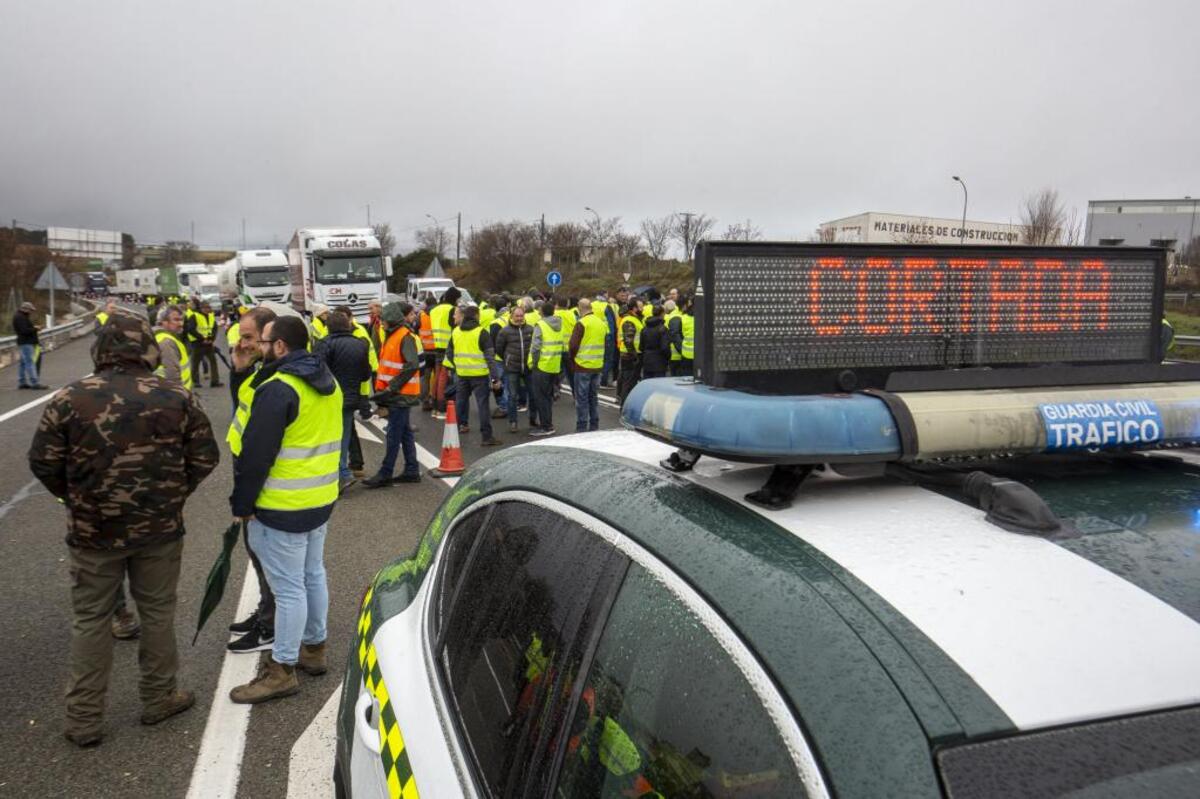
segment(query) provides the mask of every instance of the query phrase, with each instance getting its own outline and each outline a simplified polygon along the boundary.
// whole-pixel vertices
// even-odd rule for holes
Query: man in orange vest
[[[379,407],[387,410],[387,422],[385,454],[378,472],[362,482],[365,488],[378,488],[398,483],[415,483],[421,481],[414,436],[410,424],[411,409],[420,403],[420,349],[417,336],[412,333],[411,326],[416,323],[417,313],[413,306],[405,301],[386,304],[382,311],[381,319],[385,327],[386,339],[380,354],[374,394],[370,397]],[[402,448],[404,459],[404,471],[398,476],[393,477],[397,456]]]
[[[422,409],[426,411],[433,411],[434,403],[433,393],[431,385],[436,367],[436,347],[429,310],[432,303],[432,298],[428,304],[419,311],[419,328],[421,369],[420,374],[420,394]]]

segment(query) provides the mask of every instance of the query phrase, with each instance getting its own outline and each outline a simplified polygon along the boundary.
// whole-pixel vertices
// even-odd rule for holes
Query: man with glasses
[[[238,323],[238,341],[231,351],[232,368],[230,386],[234,404],[234,416],[226,438],[236,462],[242,451],[242,434],[249,415],[254,393],[253,379],[261,365],[264,328],[277,318],[275,312],[266,307],[256,307],[242,315]],[[260,595],[258,606],[251,615],[230,625],[229,630],[240,637],[228,644],[226,649],[235,653],[250,653],[268,649],[273,645],[276,607],[274,595],[264,573],[260,560],[250,545],[247,528],[243,525],[243,540],[256,574]]]
[[[230,501],[232,514],[247,527],[251,547],[257,554],[277,602],[272,654],[252,681],[231,690],[234,703],[254,704],[298,693],[297,669],[316,676],[327,671],[325,650],[328,591],[323,556],[327,525],[339,493],[338,475],[343,429],[343,394],[327,365],[308,351],[309,333],[303,320],[285,315],[264,326],[260,347],[262,366],[251,379],[253,395],[242,433],[242,449],[234,465],[234,486]]]

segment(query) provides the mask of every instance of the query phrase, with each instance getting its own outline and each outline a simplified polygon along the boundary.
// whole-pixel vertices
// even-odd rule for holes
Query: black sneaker
[[[258,614],[255,612],[242,621],[231,624],[228,629],[232,633],[242,635],[248,632],[258,624]]]
[[[419,474],[402,474],[392,478],[392,484],[408,484],[421,482],[421,475]]]
[[[482,447],[489,447],[500,446],[502,442],[495,438],[490,438],[482,441],[481,444]]]
[[[373,489],[391,485],[394,479],[391,476],[379,473],[362,481],[362,485],[366,488]]]
[[[274,641],[273,630],[267,631],[262,629],[261,625],[257,625],[240,638],[231,642],[227,646],[227,650],[234,653],[241,654],[257,652],[271,649]]]

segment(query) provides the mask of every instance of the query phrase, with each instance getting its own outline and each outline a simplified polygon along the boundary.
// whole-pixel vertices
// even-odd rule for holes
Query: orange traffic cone
[[[446,416],[441,455],[438,467],[430,470],[430,474],[435,477],[455,476],[460,475],[466,470],[462,455],[459,436],[455,402],[451,399],[447,404]]]

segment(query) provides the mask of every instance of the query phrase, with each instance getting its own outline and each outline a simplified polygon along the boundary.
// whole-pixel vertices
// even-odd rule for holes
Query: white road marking
[[[360,438],[375,443],[382,443],[382,440],[375,435],[375,433],[371,432],[374,428],[373,427],[369,428],[367,425],[360,421],[355,422],[356,429]]]
[[[336,752],[336,715],[342,687],[340,682],[317,715],[293,745],[289,758],[287,799],[332,799],[335,794],[332,778]]]
[[[20,406],[1,415],[0,416],[0,424],[22,413],[48,401],[58,392],[56,391],[48,391],[39,398]]]
[[[601,394],[597,394],[598,402],[599,405],[613,409],[620,410],[620,405],[615,399],[611,399]],[[573,397],[573,393],[570,388],[563,386],[561,391]]]
[[[43,493],[34,491],[35,487],[39,485],[39,481],[35,479],[24,486],[7,501],[0,505],[0,521],[18,504],[36,493]]]
[[[188,799],[235,799],[237,791],[251,706],[235,704],[229,698],[230,689],[247,682],[254,677],[258,661],[258,653],[238,654],[226,652],[198,753],[187,795]],[[242,619],[254,610],[259,600],[258,582],[252,566],[248,561],[235,618]]]
[[[433,469],[438,467],[440,463],[440,457],[427,449],[419,443],[416,443],[417,461],[427,469]],[[451,488],[458,484],[459,477],[443,477],[441,478],[435,478],[441,480]],[[374,420],[364,423],[385,439],[387,435],[375,424]],[[378,439],[373,439],[378,443],[383,443]]]

